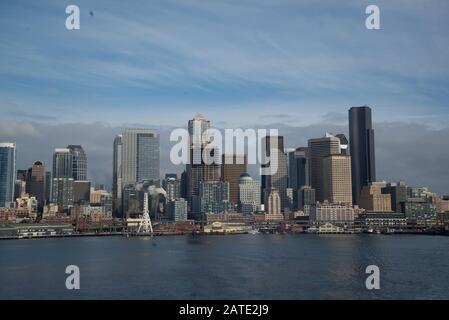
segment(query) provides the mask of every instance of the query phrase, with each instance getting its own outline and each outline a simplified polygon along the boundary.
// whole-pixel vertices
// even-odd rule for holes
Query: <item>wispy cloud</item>
[[[217,103],[225,106],[240,105],[243,115],[255,105],[265,105],[270,102],[277,107],[276,113],[284,113],[301,118],[313,112],[307,105],[318,107],[325,112],[364,103],[376,106],[380,117],[392,114],[396,120],[401,120],[400,114],[422,116],[424,107],[427,113],[443,114],[449,98],[449,35],[447,31],[445,13],[449,7],[445,1],[433,1],[424,7],[420,1],[380,1],[382,31],[368,31],[364,27],[366,1],[242,1],[135,1],[132,5],[114,1],[78,1],[81,11],[81,30],[72,32],[65,29],[65,4],[58,1],[44,1],[34,5],[18,1],[1,4],[0,17],[0,87],[0,98],[19,101],[26,106],[25,112],[31,112],[40,105],[40,114],[71,122],[74,118],[86,121],[103,121],[102,114],[112,122],[122,121],[122,110],[137,110],[149,119],[155,112],[165,119],[186,108],[193,114],[198,108],[214,113]],[[60,116],[53,113],[58,106],[67,109]],[[95,12],[94,17],[88,14],[90,10]]]

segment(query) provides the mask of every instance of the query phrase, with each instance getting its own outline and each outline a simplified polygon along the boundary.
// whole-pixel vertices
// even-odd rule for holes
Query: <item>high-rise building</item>
[[[115,137],[113,145],[113,204],[114,216],[123,216],[124,212],[124,208],[123,191],[126,185],[132,185],[138,182],[145,181],[159,182],[160,178],[160,139],[158,131],[154,129],[126,128],[121,135]],[[133,206],[129,207],[134,210]]]
[[[238,205],[239,195],[239,183],[241,175],[247,171],[247,160],[246,155],[232,154],[234,155],[224,154],[222,156],[222,165],[221,180],[229,183],[230,202],[234,205]]]
[[[22,193],[26,193],[26,182],[21,180],[18,180],[18,178],[15,182],[14,191],[14,196],[13,198],[14,200],[21,197]]]
[[[139,182],[145,180],[150,180],[155,181],[160,179],[160,145],[158,130],[148,129],[126,128],[122,134],[122,152],[121,159],[122,185],[129,183]]]
[[[52,199],[53,203],[57,204],[60,211],[66,211],[70,209],[73,205],[74,201],[74,182],[73,178],[62,177],[60,178],[53,178],[52,191]]]
[[[201,213],[217,213],[227,211],[232,209],[229,199],[229,183],[221,181],[207,181],[200,183],[200,203]]]
[[[312,205],[316,203],[315,196],[315,189],[313,189],[309,186],[302,186],[298,191],[298,206],[297,206],[299,210],[304,210],[304,206],[308,206]]]
[[[115,137],[113,144],[113,183],[112,187],[113,209],[113,215],[116,217],[121,217],[122,213],[122,193],[123,189],[122,182],[122,170],[121,172],[122,164],[122,135],[120,134]]]
[[[308,146],[310,166],[310,182],[311,186],[315,191],[316,201],[322,202],[325,200],[324,187],[325,178],[323,175],[324,171],[323,166],[323,160],[327,157],[332,154],[340,154],[340,139],[330,134],[326,133],[325,137],[321,138],[311,139],[308,142]]]
[[[206,147],[210,140],[210,137],[202,137],[205,131],[211,128],[211,123],[202,114],[198,114],[192,119],[188,121],[189,142],[189,162],[186,166],[187,178],[187,199],[193,211],[197,211],[200,210],[199,204],[200,198],[200,185],[202,182],[215,181],[219,181],[221,172],[221,156],[218,150],[213,150],[210,155],[211,163],[207,164],[203,161],[203,152],[208,152]]]
[[[270,188],[272,189],[266,190],[266,192],[265,209],[268,215],[277,215],[281,214],[281,198],[278,190],[274,188]]]
[[[391,200],[391,206],[393,211],[399,213],[405,213],[405,204],[407,200],[407,185],[402,181],[401,181],[397,183],[389,183],[384,187],[382,188],[381,192],[384,194],[390,194]]]
[[[360,193],[359,204],[360,207],[368,211],[383,212],[391,212],[392,210],[391,195],[388,193],[382,193],[382,189],[386,187],[386,183],[376,182],[372,182],[367,186],[363,186]]]
[[[374,135],[374,131],[372,127],[372,119],[371,108],[367,106],[360,107],[352,107],[349,111],[349,125],[350,147],[352,174],[352,184],[353,204],[359,204],[360,192],[363,186],[367,186],[371,182],[376,181],[375,154]]]
[[[73,191],[74,195],[73,198],[73,202],[76,204],[89,204],[90,202],[91,185],[90,181],[80,181],[78,180],[73,182]]]
[[[73,204],[73,157],[69,148],[56,148],[53,155],[53,168],[52,191],[52,202],[57,204],[60,211],[67,211]]]
[[[187,192],[188,188],[187,171],[184,170],[181,175],[181,198],[186,199],[188,198]]]
[[[308,147],[300,147],[288,153],[289,171],[289,185],[293,190],[297,190],[304,186],[309,186],[310,184],[309,172],[308,153]]]
[[[288,185],[293,191],[293,202],[295,208],[298,201],[298,191],[301,187],[310,185],[309,171],[308,148],[304,147],[300,147],[288,153],[288,170],[289,174]]]
[[[260,210],[260,191],[261,189],[259,181],[254,181],[251,176],[247,173],[241,173],[239,181],[239,208],[242,214],[251,214]]]
[[[339,203],[348,205],[352,205],[352,195],[351,172],[351,161],[349,155],[341,154],[331,154],[323,159],[323,193],[324,199],[331,203]]]
[[[85,152],[81,145],[68,145],[67,149],[69,149],[72,157],[72,177],[76,182],[76,180],[85,181],[87,180],[87,157]]]
[[[64,148],[56,148],[53,155],[53,179],[62,178],[73,178],[73,158],[71,154],[70,149]]]
[[[167,195],[167,200],[170,201],[175,200],[181,198],[181,182],[180,180],[176,178],[171,177],[165,180],[165,188]]]
[[[187,211],[188,205],[186,200],[181,198],[180,199],[172,200],[167,203],[167,209],[168,217],[172,220],[176,222],[181,221],[186,221],[187,219]]]
[[[274,174],[262,175],[262,196],[264,197],[264,201],[268,196],[271,189],[276,189],[279,194],[281,201],[281,211],[288,207],[288,200],[286,190],[288,186],[288,176],[287,157],[284,151],[284,143],[283,136],[268,136],[263,138],[262,144],[265,148],[265,155],[270,158],[270,163],[262,165],[262,169],[266,169],[273,165],[278,167]],[[273,149],[270,145],[272,140],[277,146],[273,145]],[[274,155],[272,151],[276,151]],[[277,153],[277,157],[273,156]]]
[[[0,143],[0,208],[9,208],[13,206],[14,200],[13,198],[14,194],[14,189],[16,177],[16,143]]]
[[[46,204],[49,204],[51,202],[52,192],[51,185],[52,187],[52,178],[51,171],[46,171],[45,174],[45,200]]]
[[[38,210],[41,211],[46,200],[46,180],[45,167],[43,161],[35,161],[32,166],[28,171],[26,185],[26,191],[30,196],[34,196],[38,203]]]

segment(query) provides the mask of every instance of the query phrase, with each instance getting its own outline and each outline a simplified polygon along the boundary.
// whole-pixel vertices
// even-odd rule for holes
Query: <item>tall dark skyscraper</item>
[[[375,158],[374,135],[374,131],[372,127],[372,118],[371,109],[367,106],[363,106],[359,107],[352,107],[349,111],[349,125],[350,147],[351,160],[352,180],[352,186],[353,204],[359,204],[360,192],[363,186],[367,186],[371,182],[376,181]]]
[[[300,147],[288,152],[288,174],[289,172],[288,184],[289,188],[292,188],[293,192],[293,202],[295,209],[298,202],[298,192],[301,187],[310,185],[309,171],[308,148],[306,147]]]
[[[35,196],[38,202],[39,210],[41,210],[45,202],[46,198],[45,192],[46,190],[45,180],[46,176],[44,163],[41,161],[35,161],[32,166],[28,171],[27,179],[26,184],[26,192],[31,196]]]

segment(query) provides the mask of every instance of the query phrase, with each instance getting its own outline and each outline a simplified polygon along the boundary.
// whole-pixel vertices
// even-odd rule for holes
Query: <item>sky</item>
[[[306,145],[308,139],[322,136],[326,131],[347,133],[347,111],[351,106],[368,105],[372,107],[375,132],[378,179],[397,181],[402,179],[413,185],[425,185],[442,194],[449,194],[449,58],[448,2],[444,0],[333,1],[329,0],[254,0],[74,1],[33,1],[1,0],[0,8],[0,141],[17,141],[17,167],[26,169],[36,159],[44,160],[49,167],[53,149],[71,144],[82,144],[89,157],[89,175],[94,182],[110,185],[112,177],[112,140],[124,127],[139,126],[159,129],[161,133],[161,167],[163,173],[183,170],[170,164],[168,134],[172,128],[183,127],[199,111],[220,128],[278,128],[289,148]],[[80,6],[80,30],[67,30],[65,7],[72,4]],[[365,7],[375,3],[380,9],[380,30],[367,30]]]

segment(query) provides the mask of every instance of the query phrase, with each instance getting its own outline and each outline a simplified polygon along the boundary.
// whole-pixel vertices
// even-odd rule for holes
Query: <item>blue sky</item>
[[[0,107],[4,118],[64,123],[77,121],[106,123],[113,125],[128,123],[169,124],[182,125],[198,111],[208,114],[211,119],[229,126],[244,126],[284,119],[302,125],[319,122],[328,113],[346,113],[349,106],[367,104],[374,107],[377,121],[424,121],[439,127],[449,120],[448,98],[449,94],[449,36],[446,17],[449,10],[447,1],[287,1],[240,0],[220,1],[165,0],[161,1],[6,1],[0,3]],[[373,2],[381,8],[381,30],[366,30],[365,25],[365,7]],[[68,31],[65,27],[65,7],[70,4],[79,5],[81,12],[81,30]]]
[[[277,128],[286,138],[286,147],[306,146],[307,139],[321,136],[324,131],[347,132],[347,110],[352,106],[366,104],[372,106],[376,136],[377,178],[396,181],[403,178],[412,185],[426,185],[441,193],[448,193],[449,153],[449,30],[447,21],[449,2],[445,0],[360,0],[219,0],[45,1],[1,0],[0,8],[0,140],[18,142],[18,168],[28,168],[34,160],[41,159],[50,167],[53,148],[82,143],[89,157],[89,175],[94,182],[110,184],[112,143],[114,136],[125,126],[157,127],[163,134],[161,157],[162,172],[183,171],[168,164],[168,128],[184,126],[197,112],[201,112],[220,128],[263,127]],[[68,31],[65,27],[65,7],[71,4],[77,4],[81,11],[81,30]],[[370,3],[380,6],[381,30],[367,30],[365,9]]]

